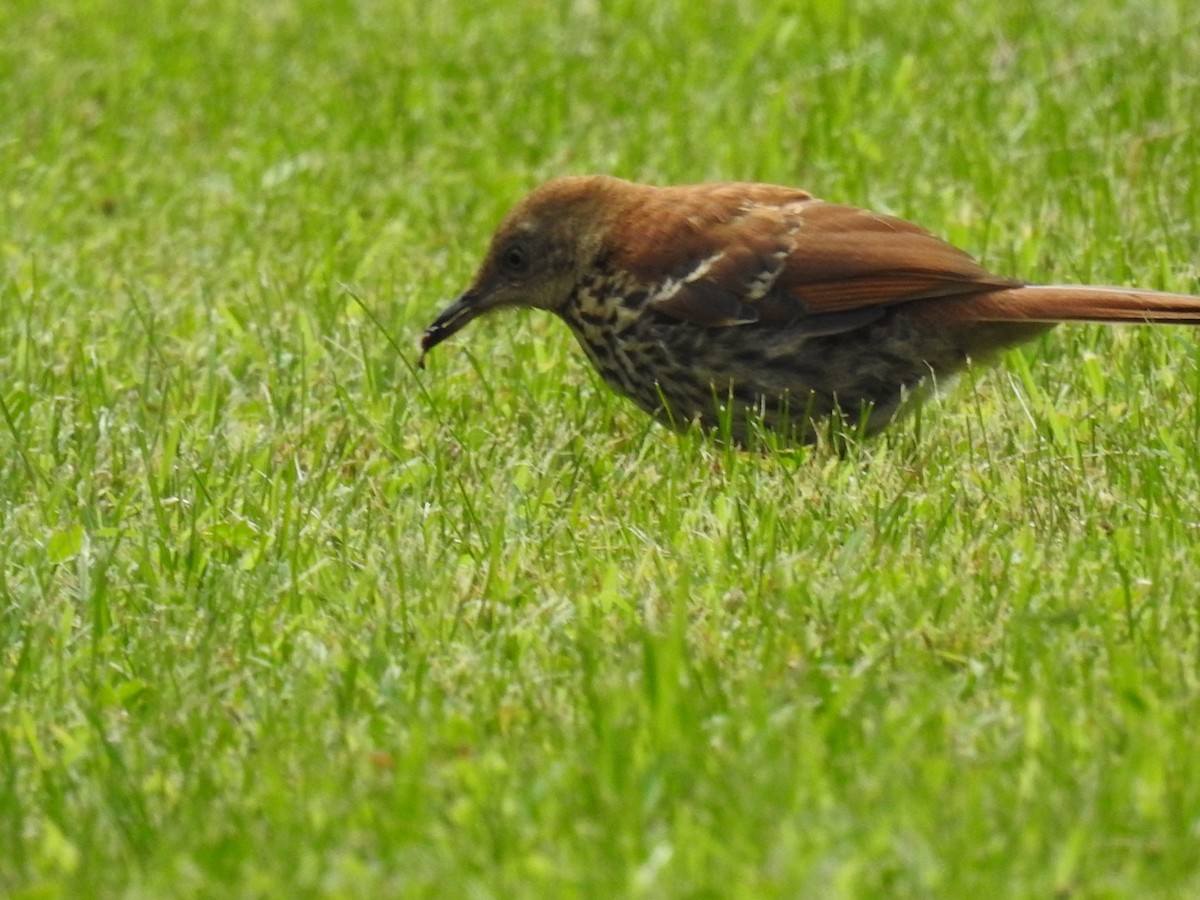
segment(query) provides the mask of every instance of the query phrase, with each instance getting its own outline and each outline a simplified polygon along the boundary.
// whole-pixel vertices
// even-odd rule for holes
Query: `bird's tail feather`
[[[954,309],[955,298],[946,298],[943,312],[952,316],[960,310],[975,321],[1050,323],[1074,321],[1200,325],[1200,296],[1195,296],[1118,287],[1031,285],[994,291],[959,301],[961,309]]]

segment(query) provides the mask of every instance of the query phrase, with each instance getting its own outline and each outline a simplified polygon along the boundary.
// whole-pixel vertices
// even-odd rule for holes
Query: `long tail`
[[[962,299],[958,307],[950,297],[945,300],[943,311],[955,317],[962,315],[974,321],[1052,323],[1075,321],[1200,325],[1200,296],[1195,296],[1116,287],[1030,285],[999,290]]]

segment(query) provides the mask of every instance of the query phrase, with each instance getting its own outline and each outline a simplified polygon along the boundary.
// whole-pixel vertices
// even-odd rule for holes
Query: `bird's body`
[[[735,440],[745,441],[753,420],[788,437],[810,439],[823,419],[837,415],[873,434],[889,422],[907,395],[925,381],[944,377],[1067,320],[1200,323],[1200,298],[1119,288],[1033,286],[988,273],[966,254],[907,221],[817,200],[805,192],[772,185],[737,183],[657,188],[600,175],[557,179],[538,188],[512,210],[498,229],[473,285],[426,330],[421,346],[427,351],[485,311],[507,305],[549,309],[566,321],[605,382],[651,414],[679,428],[694,423],[727,429]]]

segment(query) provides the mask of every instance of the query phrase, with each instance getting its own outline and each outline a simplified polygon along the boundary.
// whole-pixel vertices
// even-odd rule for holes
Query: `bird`
[[[865,438],[882,430],[927,387],[1067,321],[1200,325],[1200,297],[1121,287],[1031,284],[987,271],[967,253],[907,220],[819,199],[805,190],[745,181],[659,187],[599,174],[559,177],[536,187],[502,219],[472,282],[423,332],[418,363],[423,369],[428,352],[480,316],[510,306],[547,310],[565,321],[604,382],[658,420],[680,431],[696,425],[744,445],[770,431],[787,443],[812,443],[832,421]]]

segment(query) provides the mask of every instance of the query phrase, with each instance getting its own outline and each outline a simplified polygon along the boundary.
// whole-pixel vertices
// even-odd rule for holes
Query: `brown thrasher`
[[[680,429],[695,421],[746,442],[753,419],[789,438],[813,439],[817,421],[834,414],[870,435],[887,425],[907,395],[926,380],[941,378],[1066,321],[1200,324],[1200,297],[1113,287],[1037,286],[988,273],[968,255],[908,221],[819,200],[804,191],[766,184],[734,183],[655,187],[597,175],[555,179],[537,188],[513,208],[500,225],[471,287],[440,314],[422,336],[422,356],[478,316],[499,307],[524,306],[550,310],[564,319],[605,381],[649,413]]]

